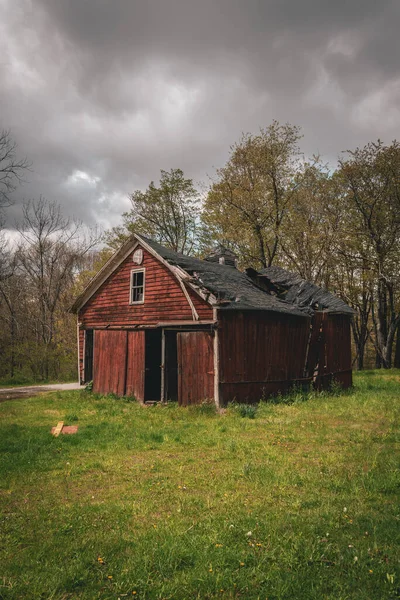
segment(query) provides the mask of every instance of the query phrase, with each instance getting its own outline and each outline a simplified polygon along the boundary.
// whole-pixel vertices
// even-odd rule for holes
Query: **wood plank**
[[[145,331],[127,331],[128,339],[128,351],[127,362],[126,381],[125,394],[128,396],[133,396],[138,400],[142,402],[144,401],[144,387],[145,365]]]
[[[54,437],[58,437],[63,429],[64,423],[62,420],[60,423],[59,421],[56,427],[55,427],[53,432],[52,433]]]
[[[196,404],[201,404],[205,399],[214,399],[214,356],[213,333],[206,331],[193,331],[189,332],[177,332],[178,366],[178,403],[182,406],[186,406]]]

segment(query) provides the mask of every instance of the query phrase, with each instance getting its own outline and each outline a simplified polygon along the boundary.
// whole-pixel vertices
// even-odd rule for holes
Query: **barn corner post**
[[[161,333],[161,388],[160,399],[161,403],[165,402],[165,330],[166,329],[162,328]]]
[[[218,315],[217,308],[213,308],[213,319],[215,323],[214,332],[214,394],[214,399],[217,410],[221,409],[220,408],[219,383],[219,345],[218,322]]]
[[[77,317],[77,350],[78,350],[77,354],[78,360],[77,359],[78,375],[78,380],[79,384],[82,384],[81,368],[80,355],[81,357],[80,338],[80,331],[79,314]]]

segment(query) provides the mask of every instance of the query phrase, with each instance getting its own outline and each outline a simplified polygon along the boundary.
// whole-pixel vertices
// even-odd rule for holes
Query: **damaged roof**
[[[71,312],[78,312],[99,288],[127,257],[132,250],[138,243],[164,262],[182,283],[192,288],[213,305],[224,310],[259,310],[275,312],[306,318],[312,316],[315,310],[352,315],[354,311],[344,303],[341,299],[292,273],[278,267],[271,267],[257,271],[251,268],[242,273],[236,267],[212,261],[203,260],[181,254],[165,247],[151,239],[139,234],[133,234],[92,279],[86,288],[76,300],[71,308]]]
[[[189,282],[203,290],[207,291],[216,297],[218,307],[225,310],[265,310],[289,314],[302,317],[309,316],[307,312],[288,301],[280,299],[273,295],[267,293],[255,285],[250,277],[233,266],[226,265],[199,259],[181,254],[169,249],[154,241],[142,235],[137,235],[137,239],[141,239],[169,264],[183,269],[190,277]]]
[[[346,314],[351,315],[356,312],[351,308],[342,300],[338,297],[324,289],[303,279],[298,275],[276,266],[272,266],[258,271],[262,276],[266,277],[279,298],[284,299],[294,305],[302,309],[310,308],[314,311],[318,310],[329,313]]]

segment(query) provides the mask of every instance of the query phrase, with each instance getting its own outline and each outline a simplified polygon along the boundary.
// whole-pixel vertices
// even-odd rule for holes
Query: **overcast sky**
[[[255,132],[275,119],[303,127],[302,149],[308,154],[317,153],[334,162],[340,151],[380,138],[387,142],[400,137],[400,0],[145,0],[0,0],[0,127],[10,129],[19,149],[33,164],[26,183],[15,193],[15,206],[8,211],[10,222],[17,214],[22,199],[43,196],[61,203],[66,213],[106,227],[119,223],[121,213],[129,208],[128,194],[159,178],[160,169],[180,168],[196,182],[203,181],[228,159],[230,145],[239,139],[242,132]]]

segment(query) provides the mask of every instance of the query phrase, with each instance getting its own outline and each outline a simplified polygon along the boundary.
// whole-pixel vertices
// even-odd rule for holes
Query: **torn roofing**
[[[267,279],[277,294],[278,298],[283,299],[302,309],[309,308],[330,313],[345,314],[352,315],[356,312],[351,308],[341,299],[324,289],[303,279],[298,275],[294,274],[276,266],[272,266],[261,270],[258,273]]]
[[[278,267],[272,267],[258,271],[249,268],[245,274],[232,266],[202,260],[181,254],[167,248],[155,241],[142,235],[133,234],[131,238],[117,251],[95,276],[71,307],[71,312],[78,312],[116,269],[129,254],[138,242],[158,256],[170,266],[173,272],[175,266],[188,275],[182,278],[202,295],[207,298],[211,304],[216,304],[211,295],[215,297],[218,308],[225,310],[261,310],[282,313],[304,318],[312,316],[315,310],[352,315],[354,311],[341,300],[328,292]]]
[[[142,240],[157,254],[172,266],[176,266],[185,271],[190,277],[190,283],[204,291],[206,290],[217,298],[218,307],[224,310],[264,310],[304,317],[310,316],[309,312],[285,300],[280,299],[273,295],[267,293],[255,285],[247,274],[239,271],[235,267],[198,259],[181,254],[169,249],[154,241],[142,235],[136,235],[137,240]]]

